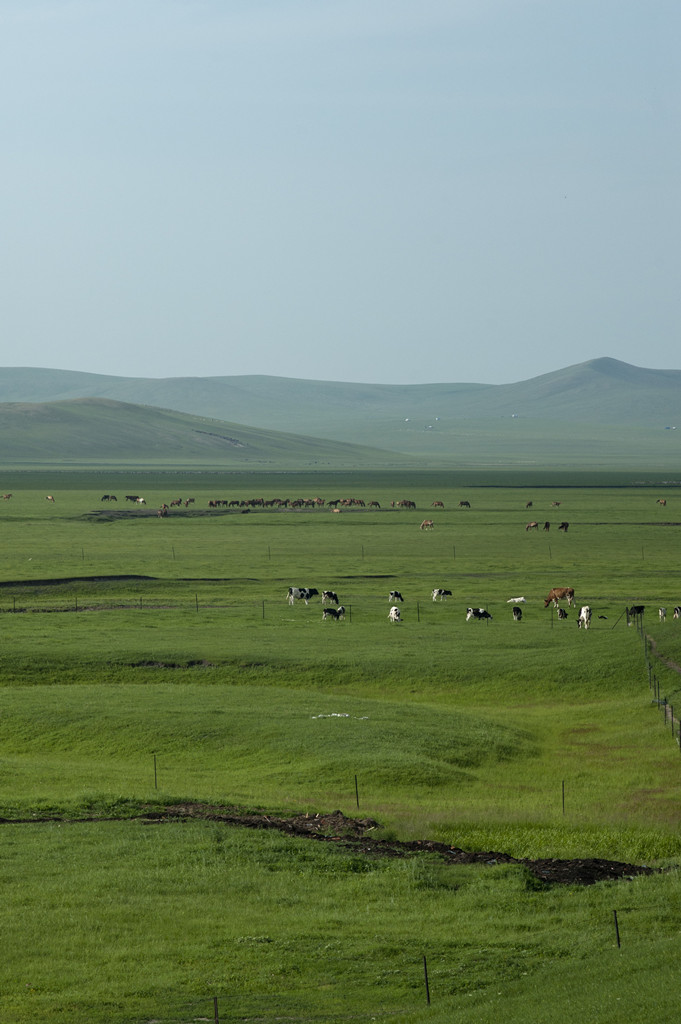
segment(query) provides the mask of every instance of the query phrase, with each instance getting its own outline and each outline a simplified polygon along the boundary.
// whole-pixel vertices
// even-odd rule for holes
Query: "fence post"
[[[214,1012],[214,1024],[219,1024],[218,1000],[217,996],[213,996]]]
[[[423,959],[424,975],[426,995],[427,1005],[430,1005],[430,997],[428,976],[427,963],[426,957],[424,954]]]

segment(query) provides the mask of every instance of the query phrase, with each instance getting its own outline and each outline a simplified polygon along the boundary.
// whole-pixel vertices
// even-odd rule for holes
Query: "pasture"
[[[678,935],[681,771],[678,725],[663,720],[651,682],[672,705],[681,686],[681,622],[670,614],[681,598],[678,569],[681,497],[675,488],[551,486],[469,486],[428,475],[164,475],[39,477],[28,473],[11,478],[0,512],[4,540],[0,584],[0,808],[4,891],[0,929],[10,940],[0,968],[0,1019],[10,1021],[185,1021],[212,1018],[218,996],[220,1019],[397,1020],[615,1021],[626,999],[628,1021],[666,1020],[671,1010]],[[372,821],[376,837],[438,841],[452,847],[530,858],[597,858],[672,868],[664,873],[590,887],[545,885],[520,864],[445,865],[434,854],[384,859],[289,835],[196,818],[150,823],[149,813],[170,806],[237,809],[263,815],[342,814]],[[334,590],[347,611],[344,621],[323,621],[320,600],[287,602],[290,585]],[[209,506],[209,501],[324,497],[325,505],[307,507]],[[574,586],[577,606],[564,622],[543,601],[552,586]],[[642,603],[648,647],[623,612]],[[388,622],[390,590],[404,594],[400,623]],[[465,621],[468,606],[488,609],[492,621]],[[333,512],[326,502],[347,496],[365,501]],[[576,629],[581,604],[592,608],[591,629]],[[425,1006],[423,956],[430,963],[431,1006]],[[514,622],[510,597],[525,596],[522,621]],[[622,919],[622,948],[614,945],[613,911]],[[159,519],[155,509],[181,497],[184,502]],[[446,601],[431,600],[436,586],[453,591]],[[144,495],[145,507],[125,502],[125,493]],[[408,497],[416,510],[391,506]]]

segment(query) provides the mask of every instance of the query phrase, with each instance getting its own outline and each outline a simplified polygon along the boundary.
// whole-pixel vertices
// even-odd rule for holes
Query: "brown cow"
[[[527,524],[525,528],[526,532],[533,529],[538,529],[539,525],[537,521],[532,521]]]
[[[425,519],[420,525],[421,530],[431,529],[435,526],[433,520]]]
[[[564,587],[562,588],[552,588],[548,595],[544,601],[544,608],[548,607],[552,602],[557,609],[559,599],[566,599],[569,606],[573,606],[574,600],[574,588],[570,587]]]

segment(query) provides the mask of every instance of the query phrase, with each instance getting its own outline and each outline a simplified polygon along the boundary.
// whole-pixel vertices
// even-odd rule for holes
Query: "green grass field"
[[[667,1021],[674,1012],[678,941],[681,772],[678,726],[664,721],[655,695],[674,703],[681,689],[681,622],[671,616],[681,597],[678,567],[681,500],[675,487],[593,487],[567,476],[529,486],[480,486],[430,475],[112,476],[24,474],[4,481],[12,500],[0,501],[3,559],[0,594],[0,855],[2,866],[0,1021],[14,1024],[213,1020],[216,996],[221,1020],[540,1021],[545,1024]],[[377,820],[379,836],[438,840],[452,846],[524,857],[600,858],[665,868],[662,874],[588,886],[546,886],[520,865],[448,866],[430,854],[394,859],[370,858],[330,844],[208,821],[144,823],[143,809],[188,802],[278,814],[332,812]],[[361,497],[366,505],[345,509],[208,509],[209,499]],[[551,587],[565,585],[594,610],[591,630],[577,630],[574,609],[565,623],[542,601]],[[288,606],[289,585],[335,590],[347,611],[344,622],[322,621],[320,600]],[[630,604],[646,604],[645,629],[655,653],[623,614]],[[403,593],[402,623],[388,623],[388,592]],[[153,512],[162,503],[191,496],[196,500],[160,520]],[[490,609],[492,622],[465,621],[468,605]],[[522,622],[513,622],[509,597],[525,596]],[[145,495],[143,510],[123,501],[125,492]],[[453,590],[447,602],[431,601],[434,586]],[[402,497],[416,501],[416,511],[390,507]],[[426,1005],[423,957],[427,958],[431,1003]],[[618,913],[622,947],[615,943],[613,910]]]

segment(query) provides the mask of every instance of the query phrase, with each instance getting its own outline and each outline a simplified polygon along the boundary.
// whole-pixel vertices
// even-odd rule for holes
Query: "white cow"
[[[314,596],[318,596],[319,592],[316,588],[307,588],[289,587],[287,598],[289,604],[293,605],[296,600],[303,600],[307,606],[309,600]]]
[[[517,604],[522,603],[526,603],[526,599],[523,595],[519,597],[515,597],[507,600],[507,603],[515,603]]]
[[[581,628],[588,629],[591,623],[592,611],[590,606],[582,606],[580,612],[578,620],[578,627]]]
[[[397,606],[393,606],[390,610],[388,617],[390,622],[401,622],[401,614],[400,610]]]

